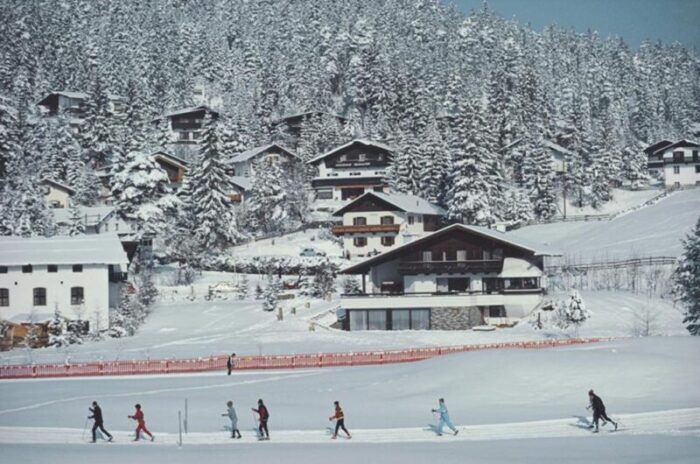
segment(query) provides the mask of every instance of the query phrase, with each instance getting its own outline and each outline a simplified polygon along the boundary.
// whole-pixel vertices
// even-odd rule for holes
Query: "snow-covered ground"
[[[678,256],[682,251],[681,239],[688,234],[697,221],[700,214],[700,189],[695,188],[674,193],[654,204],[619,216],[610,221],[574,222],[562,222],[524,227],[507,234],[515,239],[521,238],[550,246],[578,262],[587,262],[653,256]]]
[[[213,373],[191,375],[108,378],[0,381],[0,451],[13,462],[70,462],[87,459],[103,462],[188,462],[204,454],[212,464],[241,458],[259,462],[284,454],[286,462],[392,462],[409,464],[437,460],[443,462],[584,462],[596,457],[612,462],[695,462],[700,446],[700,390],[687,386],[699,384],[700,372],[689,367],[700,362],[700,339],[693,337],[654,337],[545,350],[512,350],[463,353],[411,364],[292,371]],[[586,391],[592,387],[604,398],[610,416],[622,422],[620,432],[592,435],[585,427],[588,416]],[[106,428],[116,435],[116,444],[85,445],[82,430],[90,401],[97,400],[103,408]],[[156,443],[130,444],[128,434],[134,424],[126,418],[136,401],[143,405],[147,423],[156,436]],[[271,442],[252,444],[254,420],[249,408],[262,396],[270,410]],[[430,412],[439,397],[445,397],[453,420],[460,430],[460,435],[437,437],[431,427],[437,420]],[[331,441],[326,428],[334,399],[342,402],[353,440]],[[229,398],[236,404],[244,439],[230,444],[221,415]],[[184,399],[188,399],[188,430],[181,450],[175,444],[178,409],[184,412]]]
[[[570,196],[567,200],[567,215],[591,215],[616,214],[641,205],[655,197],[664,191],[661,187],[653,189],[641,190],[612,189],[612,200],[601,205],[597,208],[587,205],[583,207],[578,207],[573,204]],[[558,210],[561,214],[563,210],[563,198],[559,196],[558,205]]]
[[[201,301],[195,302],[178,300],[163,302],[155,306],[153,312],[135,336],[122,339],[112,339],[59,349],[17,350],[0,354],[3,363],[62,362],[68,357],[71,361],[104,359],[182,358],[223,354],[233,352],[240,354],[277,354],[375,350],[539,339],[567,335],[560,332],[535,331],[524,320],[514,328],[498,329],[492,332],[458,331],[378,331],[352,332],[318,327],[313,331],[309,330],[311,320],[315,315],[327,313],[326,321],[334,320],[333,310],[339,302],[312,300],[308,309],[302,300],[287,300],[284,320],[278,321],[275,314],[262,311],[260,302],[255,300]],[[682,324],[682,311],[666,300],[623,292],[583,292],[583,299],[594,316],[580,328],[579,335],[583,337],[610,336],[630,336],[634,334],[639,312],[651,306],[658,315],[653,325],[652,333],[660,335],[683,335],[687,333]],[[205,280],[217,281],[222,274],[205,273]],[[297,315],[290,314],[291,305],[296,307]],[[251,278],[251,287],[255,284],[255,278]]]
[[[324,252],[330,257],[342,257],[342,245],[325,237],[322,229],[309,229],[309,230],[288,234],[283,236],[259,240],[242,245],[231,247],[227,252],[234,257],[249,258],[259,256],[265,256],[298,257],[304,248],[312,248],[318,251]]]

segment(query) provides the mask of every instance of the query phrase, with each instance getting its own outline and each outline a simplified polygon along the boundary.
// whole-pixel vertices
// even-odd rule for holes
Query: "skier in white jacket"
[[[439,422],[437,429],[438,436],[442,436],[443,428],[445,425],[453,431],[455,436],[458,434],[458,430],[454,426],[450,420],[448,411],[446,407],[444,399],[440,397],[439,401],[439,405],[438,409],[432,409],[433,413],[438,412],[440,417]]]
[[[227,412],[221,415],[224,416],[228,416],[231,422],[231,438],[241,438],[241,435],[237,425],[238,418],[232,401],[227,401]]]

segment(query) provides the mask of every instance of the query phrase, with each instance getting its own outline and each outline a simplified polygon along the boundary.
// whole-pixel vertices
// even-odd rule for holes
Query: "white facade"
[[[662,156],[663,162],[664,183],[667,188],[677,188],[700,185],[700,158],[698,154],[700,149],[698,147],[686,146],[665,149]]]
[[[55,309],[59,309],[65,318],[74,320],[80,319],[89,321],[91,332],[109,327],[109,309],[117,304],[120,282],[127,272],[128,260],[116,235],[94,236],[34,238],[4,237],[0,239],[0,318],[20,322],[37,322],[52,319]]]
[[[70,207],[70,199],[74,192],[72,189],[59,183],[47,179],[42,180],[42,184],[45,190],[45,197],[47,204],[50,208],[66,208]]]

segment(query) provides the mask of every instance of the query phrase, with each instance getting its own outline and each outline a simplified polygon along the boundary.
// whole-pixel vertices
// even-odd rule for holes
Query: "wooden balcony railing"
[[[399,272],[402,274],[424,274],[447,273],[493,272],[501,272],[504,260],[468,260],[466,261],[407,261],[399,263]]]
[[[334,226],[331,231],[336,235],[340,235],[352,233],[372,233],[387,232],[398,233],[400,229],[400,224],[382,224],[376,225],[352,225]]]

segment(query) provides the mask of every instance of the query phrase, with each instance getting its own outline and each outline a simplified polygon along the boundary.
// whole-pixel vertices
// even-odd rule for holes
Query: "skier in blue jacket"
[[[438,412],[440,417],[439,422],[437,429],[438,436],[442,436],[443,428],[445,425],[453,431],[455,436],[458,434],[458,430],[454,426],[450,420],[448,411],[446,407],[444,399],[440,397],[439,402],[439,409],[432,409],[433,413]]]

